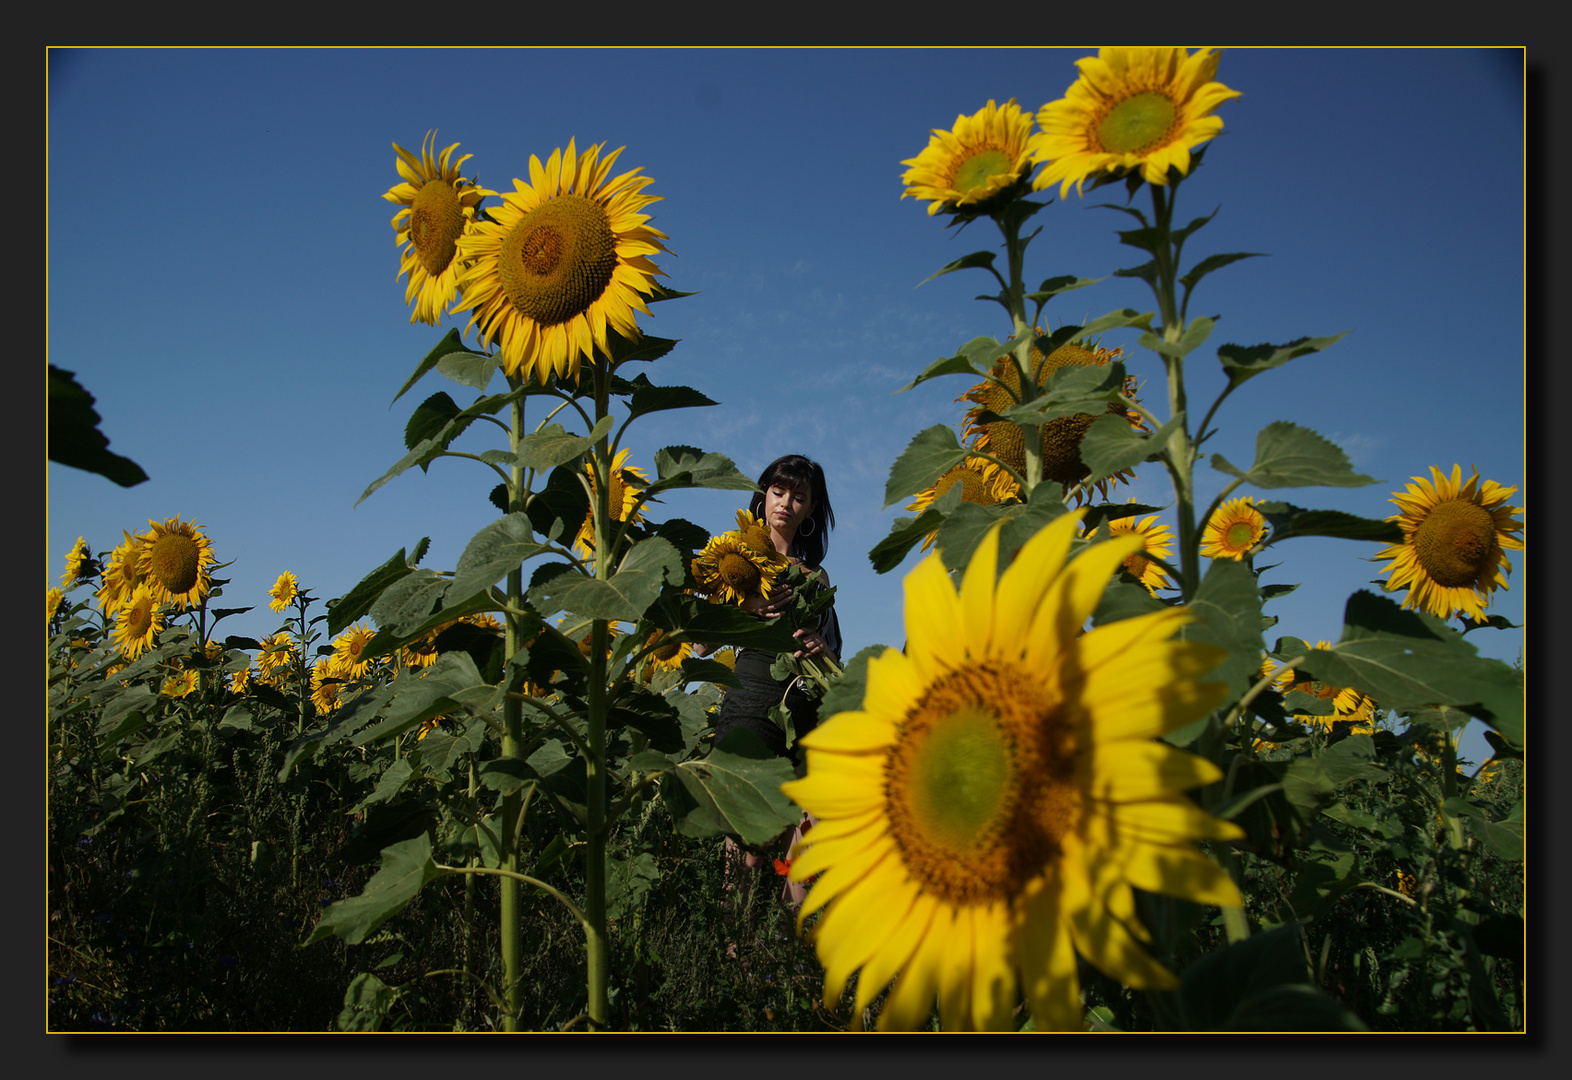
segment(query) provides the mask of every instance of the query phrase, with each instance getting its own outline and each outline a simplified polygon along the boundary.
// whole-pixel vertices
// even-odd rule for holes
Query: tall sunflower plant
[[[385,196],[401,207],[393,222],[414,323],[468,315],[467,326],[450,329],[393,396],[395,402],[432,371],[475,394],[467,406],[438,391],[416,406],[405,430],[406,454],[365,490],[362,500],[404,472],[459,458],[493,474],[489,497],[499,516],[469,540],[453,570],[420,567],[427,541],[397,553],[330,608],[330,635],[364,618],[376,627],[362,655],[386,656],[425,640],[424,663],[350,698],[302,739],[306,756],[334,743],[369,750],[404,739],[405,754],[382,756],[384,800],[425,783],[443,802],[443,824],[383,850],[380,871],[362,895],[326,909],[312,937],[362,941],[433,879],[499,877],[500,1027],[520,1028],[520,925],[534,907],[526,889],[555,898],[582,924],[587,952],[582,1013],[567,1025],[595,1030],[611,1027],[607,891],[637,853],[609,848],[618,821],[655,798],[668,802],[679,830],[691,835],[733,834],[748,845],[766,842],[798,819],[780,787],[792,770],[750,744],[709,748],[707,710],[735,678],[726,666],[691,656],[692,642],[782,650],[792,645],[790,627],[701,599],[689,566],[710,535],[687,520],[646,516],[671,493],[694,488],[757,490],[728,457],[681,444],[655,450],[652,476],[629,461],[631,422],[657,412],[717,404],[695,388],[661,384],[646,374],[678,344],[640,329],[653,304],[684,296],[659,282],[665,235],[650,225],[651,177],[618,166],[621,151],[569,141],[499,195],[462,176],[456,144],[438,153],[430,136],[420,156],[395,146],[401,182]],[[496,446],[477,453],[459,449],[456,440],[474,426],[495,428]],[[501,629],[488,636],[460,624],[488,615]]]
[[[1458,917],[1444,932],[1386,883],[1413,853],[1369,809],[1371,797],[1418,798],[1399,784],[1433,729],[1481,719],[1500,760],[1523,756],[1522,673],[1478,654],[1462,633],[1494,625],[1482,607],[1510,569],[1501,549],[1522,547],[1508,488],[1436,469],[1393,498],[1402,513],[1381,521],[1234,492],[1372,485],[1330,440],[1289,419],[1264,426],[1248,467],[1209,455],[1223,487],[1208,499],[1197,470],[1224,401],[1245,382],[1335,344],[1342,334],[1215,350],[1227,384],[1203,411],[1187,400],[1185,372],[1216,323],[1188,311],[1203,279],[1257,252],[1186,255],[1185,247],[1217,212],[1177,225],[1177,190],[1197,173],[1235,91],[1220,83],[1213,49],[1108,48],[1078,61],[1079,78],[1034,114],[992,100],[904,162],[903,192],[950,225],[991,223],[1001,242],[951,261],[929,279],[966,270],[992,277],[1007,334],[975,339],[923,369],[905,389],[956,374],[973,380],[961,433],[943,423],[919,432],[890,468],[885,506],[913,500],[869,557],[879,573],[896,569],[918,545],[931,550],[906,577],[905,648],[870,647],[854,658],[805,744],[808,772],[786,791],[819,821],[790,862],[793,880],[815,880],[800,913],[825,967],[825,1005],[832,1008],[855,974],[855,1024],[877,1017],[880,1028],[1063,1030],[1170,1029],[1351,1030],[1373,1025],[1379,1010],[1330,972],[1368,944],[1339,919],[1360,904],[1383,902],[1394,927],[1415,926],[1394,964],[1444,948],[1476,957],[1476,990],[1493,1004],[1458,1006],[1478,1026],[1513,1025],[1512,921],[1522,894],[1486,894],[1479,867],[1492,858],[1520,867],[1522,810],[1470,800],[1470,779],[1446,762],[1433,816],[1468,885],[1437,894]],[[1047,229],[1045,210],[1075,187],[1077,194],[1122,185],[1134,227],[1117,234],[1143,261],[1112,273],[1147,284],[1156,310],[1119,309],[1085,324],[1043,328],[1042,313],[1056,297],[1104,279],[1026,276],[1027,247]],[[1296,586],[1263,583],[1253,559],[1269,547],[1306,535],[1385,545],[1389,591],[1408,589],[1404,603],[1363,589],[1349,597],[1341,639],[1313,647],[1287,635],[1266,648],[1267,603]],[[1163,508],[1109,501],[1110,491],[1149,467],[1166,472],[1174,498]],[[1105,343],[1133,334],[1134,356]]]

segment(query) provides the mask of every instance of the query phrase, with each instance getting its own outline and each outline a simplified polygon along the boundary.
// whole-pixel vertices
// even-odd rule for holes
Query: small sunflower
[[[1013,98],[1000,108],[991,98],[983,109],[972,116],[958,115],[952,132],[933,128],[928,145],[916,158],[901,161],[910,167],[901,177],[906,187],[901,196],[930,200],[929,215],[966,209],[981,211],[1007,194],[1031,171],[1029,144],[1033,116],[1023,113]]]
[[[345,676],[334,663],[335,657],[322,657],[313,666],[310,678],[312,703],[320,714],[327,714],[336,710],[340,704],[340,694]]]
[[[1252,500],[1247,496],[1223,502],[1209,518],[1204,529],[1200,553],[1212,559],[1225,558],[1242,560],[1251,549],[1266,537],[1268,529],[1264,516],[1254,508]]]
[[[760,518],[756,516],[747,508],[740,508],[736,514],[737,529],[735,531],[746,544],[760,551],[773,552],[774,548],[768,525]]]
[[[335,674],[347,680],[358,679],[368,674],[372,664],[372,658],[364,656],[365,648],[375,636],[376,631],[367,623],[363,622],[351,626],[334,639],[332,661]]]
[[[259,681],[271,685],[278,683],[292,670],[299,656],[292,639],[287,632],[281,631],[261,641],[257,660],[259,671]]]
[[[86,576],[86,572],[91,568],[92,560],[91,551],[85,543],[85,539],[80,536],[66,558],[66,568],[61,579],[62,586],[67,589],[73,586],[80,577]]]
[[[617,453],[610,465],[609,504],[614,522],[619,523],[626,521],[636,505],[640,488],[649,481],[647,473],[640,467],[627,465],[628,449],[623,447]],[[574,542],[574,550],[585,560],[593,558],[594,544],[593,506],[581,525]],[[585,470],[589,480],[590,499],[593,505],[596,490],[592,464],[586,463]],[[633,521],[640,522],[646,520],[640,511],[633,514]],[[636,485],[629,482],[626,473],[642,483]]]
[[[461,263],[456,256],[456,244],[474,222],[478,204],[487,196],[497,194],[464,180],[458,171],[472,155],[467,154],[453,161],[451,157],[460,144],[454,143],[433,159],[435,131],[428,133],[419,157],[394,143],[397,170],[405,180],[384,194],[384,199],[404,207],[391,219],[397,245],[403,245],[399,276],[407,276],[406,302],[415,304],[410,320],[435,325],[455,300]]]
[[[199,673],[193,669],[185,669],[165,679],[159,692],[164,696],[181,698],[189,696],[197,690],[199,683]]]
[[[1327,715],[1295,713],[1294,718],[1303,724],[1311,724],[1329,729],[1337,722],[1350,722],[1360,725],[1369,725],[1374,718],[1375,702],[1369,696],[1351,688],[1330,686],[1292,668],[1282,668],[1275,676],[1273,686],[1283,696],[1294,690],[1305,693],[1324,701],[1331,700],[1335,712]],[[1315,649],[1331,649],[1330,643],[1324,639],[1316,642]]]
[[[1032,183],[1035,191],[1061,184],[1060,199],[1065,198],[1072,182],[1080,195],[1087,179],[1098,174],[1119,174],[1138,169],[1149,184],[1166,185],[1170,167],[1185,175],[1190,171],[1192,148],[1220,133],[1224,123],[1212,110],[1239,93],[1215,81],[1219,57],[1209,47],[1190,54],[1181,47],[1106,47],[1096,56],[1076,61],[1081,77],[1067,89],[1065,98],[1045,105],[1035,114],[1040,131],[1030,137],[1033,160],[1048,166]]]
[[[132,534],[122,529],[124,541],[112,551],[102,574],[96,600],[103,612],[111,613],[128,599],[138,583],[142,582],[142,548],[148,538],[143,534]]]
[[[1126,558],[1124,566],[1154,597],[1158,589],[1172,587],[1166,572],[1146,556],[1152,556],[1166,560],[1172,551],[1173,533],[1167,526],[1158,524],[1158,518],[1154,515],[1137,522],[1132,515],[1109,521],[1110,536],[1137,535],[1142,539],[1142,549]]]
[[[789,854],[793,882],[819,875],[801,907],[800,920],[823,908],[814,939],[825,973],[825,1002],[833,1005],[855,969],[861,968],[854,1007],[857,1016],[894,979],[879,1019],[880,1029],[910,1029],[925,1021],[935,1001],[946,1029],[1006,1029],[1023,989],[1038,1030],[1079,1029],[1082,1019],[1076,955],[1136,988],[1175,988],[1178,980],[1148,955],[1132,889],[1162,893],[1199,903],[1238,906],[1242,897],[1226,872],[1195,849],[1194,841],[1238,839],[1240,830],[1199,810],[1182,792],[1221,777],[1213,764],[1157,738],[1203,715],[1226,697],[1225,684],[1201,680],[1226,654],[1214,645],[1170,640],[1192,616],[1178,606],[1082,631],[1114,570],[1141,544],[1134,536],[1094,545],[1065,562],[1083,514],[1071,511],[1040,530],[999,577],[997,525],[978,546],[957,592],[936,552],[905,578],[907,650],[890,649],[868,663],[863,711],[835,713],[806,736],[807,774],[781,790],[819,820],[810,837]]]
[[[1021,392],[1020,377],[1013,360],[1005,356],[995,363],[991,378],[972,387],[957,399],[975,403],[963,420],[963,438],[975,438],[975,448],[986,451],[1024,474],[1025,453],[1021,427],[1009,420],[982,421],[984,411],[1001,414],[1016,403]],[[1039,427],[1044,480],[1054,480],[1068,490],[1090,475],[1080,455],[1080,443],[1098,415],[1078,414],[1052,420]],[[1104,366],[1121,355],[1121,349],[1090,348],[1067,343],[1045,357],[1035,342],[1030,351],[1035,381],[1040,385],[1056,371],[1069,366]],[[1014,494],[1016,487],[1009,473],[991,461],[983,469],[984,476],[999,490]],[[1133,479],[1133,471],[1123,469],[1092,484],[1104,499],[1109,486]],[[1129,417],[1132,427],[1142,427],[1141,418],[1113,401],[1106,412]],[[1134,380],[1126,378],[1126,394],[1134,396]],[[1077,491],[1076,502],[1082,501],[1085,492]]]
[[[656,629],[646,637],[645,646],[653,650],[645,656],[645,662],[657,671],[680,671],[683,659],[693,655],[693,644],[688,642],[661,642],[665,635],[663,631]]]
[[[641,194],[652,180],[635,169],[612,178],[608,175],[622,148],[600,157],[603,144],[595,144],[579,155],[571,138],[566,151],[554,151],[544,166],[531,155],[529,184],[515,178],[515,191],[502,194],[503,204],[488,211],[491,221],[477,223],[459,242],[458,258],[468,263],[457,285],[465,296],[456,311],[472,310],[471,323],[485,346],[499,340],[505,373],[544,381],[553,373],[576,381],[580,361],[608,347],[608,330],[633,340],[639,337],[634,311],[649,314],[645,298],[656,290],[655,276],[662,273],[648,257],[663,251],[664,234],[647,226],[648,216],[638,212],[660,197]]]
[[[459,621],[468,623],[482,629],[498,632],[503,632],[505,628],[501,621],[488,612],[479,612],[461,617]]]
[[[1402,607],[1422,609],[1446,620],[1459,611],[1481,621],[1494,588],[1508,589],[1506,576],[1513,569],[1502,549],[1524,550],[1524,543],[1517,535],[1524,525],[1513,516],[1521,509],[1505,504],[1518,488],[1507,488],[1487,479],[1481,483],[1476,469],[1465,483],[1459,465],[1454,465],[1450,478],[1432,465],[1430,481],[1418,476],[1391,500],[1402,512],[1386,520],[1397,523],[1404,535],[1403,543],[1382,549],[1374,558],[1390,560],[1386,590],[1409,589]]]
[[[64,593],[58,588],[51,587],[46,594],[46,624],[53,621],[63,604],[64,600]]]
[[[713,602],[740,604],[749,597],[766,595],[773,588],[776,578],[789,568],[789,560],[771,548],[766,550],[754,546],[738,532],[733,531],[712,537],[703,550],[692,562],[691,570],[699,591]]]
[[[164,627],[164,615],[152,590],[147,584],[139,584],[117,611],[112,637],[121,653],[130,660],[134,660],[154,644],[157,635]]]
[[[245,667],[229,673],[229,690],[236,694],[244,694],[250,685],[252,669],[249,664]]]
[[[402,666],[409,668],[427,668],[434,664],[438,656],[436,638],[453,623],[447,623],[434,629],[422,637],[407,643],[400,648],[399,655]]]
[[[283,612],[295,599],[298,594],[298,582],[294,574],[286,571],[278,579],[275,585],[269,590],[270,600],[269,605],[270,609],[276,612]]]
[[[194,521],[188,523],[176,518],[166,519],[162,524],[150,520],[151,529],[141,546],[139,571],[159,601],[185,610],[202,603],[211,588],[209,568],[215,561],[210,540],[197,529]]]

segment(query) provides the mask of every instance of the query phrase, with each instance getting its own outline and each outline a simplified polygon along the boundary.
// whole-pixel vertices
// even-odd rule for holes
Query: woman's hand
[[[793,591],[790,587],[778,583],[768,597],[757,596],[746,599],[739,605],[743,610],[764,618],[773,618],[779,616],[791,603]]]
[[[803,647],[794,653],[794,658],[801,659],[815,656],[830,655],[828,648],[823,638],[817,631],[806,628],[796,630],[794,635]]]

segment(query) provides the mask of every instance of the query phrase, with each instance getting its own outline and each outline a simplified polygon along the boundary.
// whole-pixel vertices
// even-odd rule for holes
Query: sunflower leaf
[[[890,534],[867,553],[874,570],[882,575],[898,567],[910,551],[937,529],[945,519],[945,514],[931,507],[926,509],[916,518],[898,517],[893,524]]]
[[[149,479],[143,469],[133,461],[107,450],[110,440],[99,431],[100,417],[92,407],[95,400],[76,380],[74,373],[49,364],[47,382],[48,460],[103,476],[123,487],[133,486]]]
[[[1106,278],[1087,279],[1075,277],[1071,275],[1062,275],[1044,280],[1037,291],[1026,294],[1025,298],[1043,304],[1053,297],[1067,292],[1077,290],[1100,282]]]
[[[1242,562],[1230,559],[1214,559],[1188,607],[1200,620],[1182,627],[1178,636],[1184,640],[1216,644],[1228,650],[1228,657],[1207,677],[1227,682],[1230,701],[1237,700],[1253,683],[1263,643],[1261,632],[1261,601],[1254,573]]]
[[[945,274],[968,268],[983,268],[991,270],[997,253],[990,251],[977,251],[964,256],[951,262],[920,282],[917,287]]]
[[[527,560],[551,549],[535,541],[528,518],[522,513],[511,513],[488,524],[471,538],[461,555],[446,594],[448,603],[457,602],[492,586]]]
[[[395,582],[412,572],[413,568],[406,554],[406,549],[401,548],[394,556],[363,579],[340,600],[329,608],[328,635],[335,636],[348,626],[368,613],[371,607],[386,589]],[[422,551],[428,539],[423,538],[417,548]]]
[[[933,487],[944,473],[966,459],[967,451],[958,442],[953,428],[944,424],[937,424],[918,433],[891,467],[885,491],[885,508],[901,499]]]
[[[436,365],[438,373],[456,383],[484,391],[500,364],[499,356],[465,351],[450,351],[439,358]]]
[[[431,350],[419,364],[414,372],[395,395],[390,405],[395,402],[437,364],[438,360],[449,353],[468,351],[462,344],[462,336],[457,328],[451,328],[435,348]]]
[[[1099,416],[1087,430],[1080,443],[1080,456],[1089,473],[1084,482],[1088,485],[1154,457],[1163,451],[1171,434],[1185,421],[1182,411],[1155,432],[1145,433],[1133,429],[1125,416],[1111,414]]]
[[[1170,343],[1151,331],[1142,334],[1138,341],[1140,345],[1160,354],[1177,360],[1182,359],[1205,341],[1209,336],[1215,324],[1215,320],[1207,317],[1198,317],[1189,322],[1185,327],[1178,342]]]
[[[609,415],[601,418],[589,433],[581,436],[568,433],[563,426],[555,423],[545,425],[520,440],[519,459],[525,467],[540,472],[575,461],[611,430],[615,419]]]
[[[1515,669],[1498,660],[1484,658],[1456,631],[1429,613],[1406,611],[1392,600],[1361,590],[1352,595],[1346,604],[1342,637],[1329,649],[1314,649],[1298,668],[1325,684],[1352,688],[1373,697],[1383,708],[1401,710],[1423,706],[1449,705],[1465,710],[1492,727],[1515,746],[1522,747],[1524,735],[1523,686]]]
[[[363,746],[404,733],[425,720],[439,716],[464,712],[483,713],[501,697],[501,689],[484,683],[471,657],[465,652],[444,653],[427,669],[405,669],[391,685],[391,701],[380,723],[355,734],[350,740],[352,745]],[[472,691],[478,688],[483,692],[478,695]]]
[[[658,480],[644,488],[644,494],[647,499],[667,490],[698,487],[703,488],[756,491],[757,484],[739,471],[732,460],[724,455],[689,446],[675,445],[657,450],[653,458]]]
[[[720,741],[703,760],[680,762],[673,771],[692,804],[677,822],[677,831],[688,836],[733,835],[749,846],[767,844],[800,819],[796,806],[780,791],[780,785],[795,778],[789,760],[773,755],[756,735],[744,728],[737,728]]]
[[[1402,543],[1403,535],[1398,525],[1392,522],[1364,518],[1338,511],[1324,510],[1307,510],[1285,502],[1267,501],[1252,504],[1271,524],[1271,533],[1264,547],[1292,537],[1320,536],[1385,543]]]
[[[398,636],[410,633],[427,619],[440,604],[449,587],[449,579],[431,569],[418,569],[399,579],[382,592],[367,614],[379,628]]]
[[[654,536],[635,545],[609,580],[599,580],[578,572],[561,573],[531,587],[530,598],[542,611],[564,609],[586,618],[637,622],[658,597],[664,584],[681,585],[684,575],[682,560],[671,542]]]
[[[431,858],[431,838],[423,831],[419,835],[382,849],[380,868],[367,884],[361,895],[333,903],[323,914],[306,944],[336,935],[349,944],[360,944],[380,925],[407,905],[427,882],[444,875]]]
[[[642,374],[633,382],[634,388],[629,404],[628,422],[641,415],[666,410],[714,406],[719,404],[701,393],[686,386],[662,387],[651,385]]]
[[[985,507],[963,502],[942,523],[936,535],[935,544],[947,569],[954,570],[967,566],[977,545],[994,525],[1003,521],[1000,538],[1000,550],[1007,553],[1015,552],[1047,524],[1067,511],[1063,503],[1063,488],[1055,481],[1045,481],[1035,489],[1029,503],[996,504]]]
[[[1244,252],[1215,254],[1206,257],[1178,280],[1189,291],[1206,275],[1231,263],[1250,257],[1262,257],[1266,253]]]
[[[749,647],[771,652],[788,651],[796,649],[793,629],[786,619],[762,620],[733,605],[711,603],[685,595],[663,597],[648,613],[652,623],[679,640],[700,642],[716,647]]]
[[[1283,345],[1264,344],[1247,347],[1231,344],[1218,347],[1218,356],[1229,379],[1229,390],[1234,389],[1257,374],[1282,365],[1295,358],[1326,349],[1352,331],[1347,331],[1328,337],[1302,337]]]
[[[1128,308],[1115,311],[1093,320],[1074,333],[1069,340],[1073,342],[1079,342],[1086,338],[1100,334],[1107,330],[1132,326],[1145,330],[1150,330],[1150,321],[1155,313],[1148,312],[1143,313]]]
[[[1122,393],[1126,370],[1121,362],[1115,361],[1107,364],[1068,365],[1051,372],[1038,397],[1009,406],[1000,414],[984,413],[978,420],[987,423],[989,415],[997,415],[1019,425],[1042,424],[1066,416],[1105,413],[1109,403]]]
[[[691,657],[681,660],[682,682],[708,682],[731,687],[740,687],[742,684],[732,668],[718,661],[702,658]]]
[[[941,358],[935,361],[926,368],[911,382],[894,392],[903,393],[930,379],[950,374],[981,375],[984,369],[978,368],[970,358],[962,353],[952,357]]]
[[[1213,454],[1210,460],[1215,469],[1264,489],[1322,486],[1353,487],[1378,483],[1374,478],[1353,472],[1346,454],[1333,443],[1311,430],[1286,421],[1277,421],[1260,430],[1257,436],[1255,461],[1248,471],[1239,470],[1220,455]]]

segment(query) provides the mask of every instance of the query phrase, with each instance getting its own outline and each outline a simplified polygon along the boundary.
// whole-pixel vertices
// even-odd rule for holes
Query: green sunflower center
[[[1228,525],[1223,535],[1223,543],[1228,550],[1241,553],[1249,549],[1256,540],[1256,530],[1253,523],[1247,520],[1236,520]]]
[[[1163,139],[1174,126],[1178,113],[1175,103],[1165,94],[1154,91],[1144,91],[1124,100],[1114,107],[1097,125],[1097,136],[1105,151],[1117,154],[1138,153],[1151,147]]]
[[[149,564],[152,576],[174,595],[188,592],[198,583],[200,550],[193,538],[175,533],[170,533],[161,537],[152,544],[149,554]]]
[[[743,555],[733,552],[726,552],[719,557],[717,564],[719,575],[726,585],[742,596],[749,596],[759,593],[762,582],[762,576],[757,566]]]
[[[502,244],[498,272],[504,292],[519,312],[545,327],[563,323],[587,311],[611,283],[617,263],[615,240],[605,209],[584,196],[570,194],[556,197],[531,210],[514,226]]]
[[[1003,664],[984,665],[947,674],[934,682],[902,723],[900,739],[886,766],[886,805],[892,833],[904,863],[926,892],[955,904],[976,903],[1012,896],[1054,859],[1079,803],[1066,737],[1038,678]]]
[[[973,152],[957,164],[952,182],[953,189],[964,195],[978,188],[985,188],[993,177],[1009,174],[1012,163],[1008,155],[998,148],[984,147]]]
[[[1474,586],[1488,570],[1496,549],[1497,539],[1494,519],[1488,510],[1469,500],[1453,499],[1439,504],[1429,511],[1414,534],[1415,553],[1419,562],[1431,579],[1441,586],[1450,588]]]
[[[456,242],[463,233],[464,217],[459,196],[449,182],[435,179],[424,184],[413,200],[409,231],[411,240],[421,263],[428,275],[436,277],[449,267],[456,251]]]

